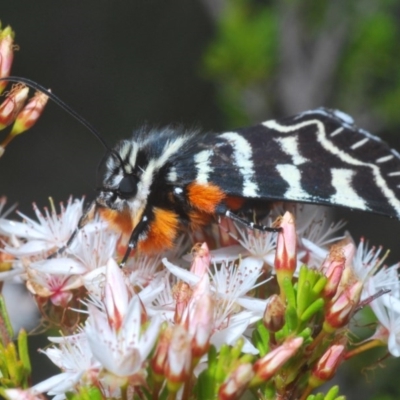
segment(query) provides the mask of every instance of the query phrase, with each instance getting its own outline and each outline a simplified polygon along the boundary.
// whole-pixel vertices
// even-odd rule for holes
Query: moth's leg
[[[270,232],[280,232],[282,228],[278,227],[270,227],[263,225],[257,224],[255,223],[240,217],[236,214],[230,210],[226,210],[223,215],[235,222],[242,224],[251,229]]]
[[[278,227],[270,227],[263,225],[257,224],[246,219],[240,217],[236,214],[229,210],[227,210],[224,215],[234,221],[242,224],[251,229],[263,231],[274,232],[280,232],[282,228]]]
[[[46,258],[50,259],[55,257],[63,253],[72,243],[76,237],[79,231],[89,222],[94,219],[94,218],[96,211],[96,202],[94,201],[89,204],[89,205],[86,209],[83,214],[80,218],[77,226],[70,237],[69,238],[66,244],[60,248],[55,252]]]
[[[136,248],[140,235],[145,231],[148,224],[148,218],[145,213],[138,224],[137,224],[132,232],[128,243],[128,247],[119,265],[121,269],[122,268],[124,267],[129,256],[132,250]]]

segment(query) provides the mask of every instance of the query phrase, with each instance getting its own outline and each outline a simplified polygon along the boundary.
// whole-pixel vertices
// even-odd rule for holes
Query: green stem
[[[126,400],[128,399],[127,390],[127,385],[124,385],[121,389],[121,398],[122,400]]]
[[[308,353],[309,352],[312,352],[322,341],[326,336],[326,332],[322,330],[321,330],[318,335],[313,341],[307,348]]]
[[[309,384],[301,396],[299,400],[306,400],[308,396],[309,396],[313,389]]]
[[[191,386],[191,378],[189,378],[188,381],[185,382],[184,385],[182,396],[182,400],[188,400],[190,397],[192,384]],[[190,376],[192,376],[191,374]]]
[[[176,400],[176,392],[169,392],[168,399],[169,400]]]
[[[363,352],[376,347],[386,346],[386,343],[382,342],[382,341],[377,339],[373,339],[365,343],[346,353],[344,357],[345,360],[352,358],[352,357],[362,353]]]

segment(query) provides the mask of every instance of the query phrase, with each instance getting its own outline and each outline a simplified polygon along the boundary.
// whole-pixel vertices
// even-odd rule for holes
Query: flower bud
[[[255,385],[264,382],[270,379],[290,358],[294,356],[298,349],[302,346],[303,342],[303,337],[288,338],[283,344],[267,354],[256,362],[253,367],[253,371],[255,372],[255,376],[251,382]]]
[[[14,121],[24,104],[28,96],[29,88],[23,85],[15,85],[0,106],[0,130],[4,129]],[[2,143],[2,147],[5,147],[11,139],[6,139],[6,143]]]
[[[218,399],[225,400],[231,400],[240,399],[244,392],[247,388],[249,383],[254,376],[254,373],[252,369],[252,365],[250,363],[246,364],[241,365],[229,375],[225,382],[221,385],[218,394]]]
[[[180,325],[175,325],[172,329],[167,358],[164,372],[168,382],[167,384],[170,391],[176,392],[184,382],[188,379],[190,374],[192,361],[191,352],[191,338],[188,332]]]
[[[276,332],[280,330],[284,326],[285,322],[285,305],[281,298],[275,294],[270,297],[264,313],[263,320],[264,326],[271,332]]]
[[[310,377],[309,384],[314,388],[319,386],[333,378],[342,360],[344,354],[345,348],[344,344],[335,344],[328,348],[327,350],[319,360],[313,369]]]
[[[328,256],[322,265],[321,272],[327,277],[327,281],[325,286],[323,290],[323,295],[325,299],[330,299],[334,297],[342,277],[343,270],[344,270],[346,260],[344,255],[343,246],[333,246],[330,251]]]
[[[208,272],[211,259],[209,249],[206,243],[195,246],[193,252],[194,258],[191,266],[190,271],[196,275],[201,277]]]
[[[280,222],[280,226],[281,230],[278,234],[276,252],[274,265],[278,283],[283,294],[283,281],[287,278],[291,279],[295,271],[297,262],[296,255],[297,239],[294,218],[290,212],[286,212],[283,216]]]
[[[156,376],[160,376],[162,381],[164,379],[163,376],[168,354],[168,349],[172,334],[172,327],[168,327],[161,332],[154,354],[150,363],[151,369]]]
[[[185,282],[179,281],[172,289],[172,295],[175,301],[175,307],[174,322],[179,323],[181,322],[185,312],[188,304],[192,296],[192,290],[190,286]]]
[[[214,303],[210,291],[210,283],[208,275],[206,273],[194,289],[192,298],[188,306],[189,312],[185,321],[184,321],[188,331],[192,336],[192,355],[194,359],[198,359],[207,352],[210,344],[209,340],[211,336],[214,324]]]
[[[9,25],[6,28],[0,31],[0,77],[4,78],[9,76],[14,55],[14,49],[13,47],[14,33]],[[0,92],[1,94],[8,83],[7,81],[0,81]]]
[[[359,303],[363,285],[361,281],[356,281],[356,282],[344,289],[342,293],[329,304],[326,312],[323,327],[326,332],[333,332],[338,329],[344,327],[349,321]]]
[[[20,112],[17,116],[11,131],[10,135],[15,136],[31,128],[37,121],[41,115],[48,100],[48,96],[41,92],[36,92],[34,96],[30,99],[26,105]]]

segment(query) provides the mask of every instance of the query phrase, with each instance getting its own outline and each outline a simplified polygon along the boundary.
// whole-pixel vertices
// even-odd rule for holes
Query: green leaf
[[[326,393],[325,400],[334,400],[336,399],[339,392],[339,386],[335,385],[336,386],[331,387],[327,394]]]
[[[308,308],[311,289],[310,282],[306,281],[300,286],[299,287],[297,294],[297,314],[299,318],[300,318],[304,311],[304,310]]]
[[[310,305],[303,313],[300,318],[303,322],[307,321],[316,313],[323,308],[324,304],[325,304],[323,299],[319,298]]]
[[[324,276],[320,275],[319,278],[312,288],[312,292],[315,298],[321,293],[325,286],[327,281],[327,278]]]
[[[291,278],[285,277],[282,284],[283,285],[283,289],[288,303],[288,305],[294,308],[296,307],[296,296]]]
[[[6,307],[3,295],[0,294],[0,325],[1,323],[4,325],[5,331],[6,332],[2,331],[3,332],[1,336],[0,336],[3,342],[4,347],[5,346],[12,341],[14,334],[10,319],[9,320],[9,315]],[[7,334],[8,338],[5,337],[5,334]],[[8,342],[4,343],[5,339]]]
[[[296,331],[298,326],[298,321],[297,312],[295,308],[289,305],[286,310],[285,317],[285,321],[286,321],[284,329],[285,327],[288,331],[288,335],[289,334]]]
[[[28,348],[28,336],[25,330],[21,330],[19,333],[18,338],[18,350],[19,356],[23,366],[25,374],[30,375],[31,371],[31,366]]]
[[[256,328],[253,332],[252,337],[253,341],[252,342],[255,347],[259,350],[260,354],[261,357],[265,355],[269,350],[269,339],[270,339],[268,330],[266,328],[262,323],[261,321],[257,323],[257,327]]]

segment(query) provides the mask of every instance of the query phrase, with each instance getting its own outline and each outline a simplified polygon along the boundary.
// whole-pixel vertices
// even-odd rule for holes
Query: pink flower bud
[[[345,267],[343,271],[341,280],[338,291],[340,288],[348,286],[348,285],[353,283],[356,278],[354,272],[353,263],[353,259],[355,255],[356,252],[356,248],[354,244],[350,242],[345,246],[343,248],[343,252],[345,259]],[[363,241],[363,239],[360,240]]]
[[[19,84],[15,85],[0,106],[0,130],[4,129],[14,121],[24,104],[27,98],[29,90],[28,87]],[[3,142],[2,147],[3,147],[12,139],[10,139],[4,144]]]
[[[321,271],[327,278],[327,282],[325,286],[323,291],[323,295],[326,299],[330,299],[334,297],[337,291],[337,289],[341,280],[346,260],[344,254],[343,246],[333,246],[332,247],[328,256],[322,265]]]
[[[172,289],[172,295],[175,301],[175,309],[174,322],[177,323],[181,322],[185,312],[186,312],[187,306],[192,296],[192,290],[190,286],[185,282],[179,281]]]
[[[253,367],[253,371],[255,372],[255,376],[252,382],[255,384],[267,381],[292,357],[296,354],[297,350],[302,346],[303,342],[303,337],[288,338],[283,344],[270,352],[256,362]]]
[[[276,254],[275,261],[275,268],[277,272],[281,270],[287,271],[291,278],[296,267],[296,254],[297,240],[295,226],[294,217],[291,213],[287,211],[283,216],[281,220],[280,226],[281,230],[278,234]]]
[[[199,283],[194,290],[191,304],[189,304],[189,312],[186,323],[188,331],[192,336],[192,354],[195,359],[199,358],[207,352],[210,344],[209,340],[211,336],[214,323],[214,303],[210,293],[210,284],[208,275],[203,275],[203,279]]]
[[[6,28],[0,31],[0,78],[8,77],[10,73],[11,67],[13,61],[14,53],[13,43],[14,37],[14,33],[11,28],[12,27],[7,26]],[[4,89],[8,83],[7,81],[0,81],[0,94]]]
[[[349,321],[359,303],[363,286],[362,282],[356,280],[356,282],[344,289],[341,294],[334,299],[328,304],[323,327],[326,332],[332,332],[345,326]]]
[[[224,383],[220,387],[218,394],[218,399],[223,400],[231,400],[240,399],[244,392],[247,388],[249,383],[254,376],[254,373],[252,369],[252,364],[241,364],[237,369],[232,372]]]
[[[345,345],[341,344],[335,344],[328,348],[328,349],[323,355],[314,367],[310,379],[310,385],[313,387],[317,387],[321,385],[327,381],[333,378],[342,360],[344,353],[345,349]]]
[[[263,322],[266,328],[271,332],[276,332],[280,330],[284,326],[285,322],[285,305],[281,298],[275,294],[270,297],[268,303],[265,310],[263,318]]]
[[[167,360],[164,372],[167,379],[169,389],[173,391],[177,391],[181,385],[183,383],[188,379],[190,374],[192,361],[191,350],[191,338],[188,332],[180,325],[175,325],[172,329],[168,350]]]
[[[286,212],[281,219],[280,226],[281,230],[278,234],[275,260],[274,264],[278,282],[282,293],[284,293],[282,285],[285,278],[291,279],[296,269],[296,255],[297,241],[294,217],[290,212]]]
[[[124,276],[122,271],[114,260],[110,259],[107,263],[106,270],[106,282],[104,292],[104,304],[107,312],[109,325],[115,330],[119,331],[122,325],[124,317],[127,311],[127,307],[129,295],[124,279]]]
[[[48,96],[40,92],[36,92],[34,96],[29,100],[25,107],[21,110],[17,116],[11,131],[10,135],[17,135],[31,128],[37,121],[41,115],[48,100]]]
[[[206,243],[195,246],[193,250],[194,258],[191,266],[190,271],[196,275],[201,277],[208,272],[211,258],[210,254],[209,249]]]
[[[167,327],[169,328],[163,330],[160,335],[154,354],[150,363],[152,371],[157,375],[163,376],[166,364],[168,353],[169,344],[171,339],[172,333],[172,327]]]

